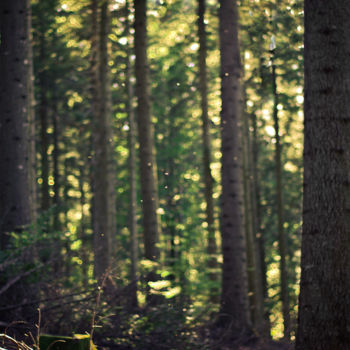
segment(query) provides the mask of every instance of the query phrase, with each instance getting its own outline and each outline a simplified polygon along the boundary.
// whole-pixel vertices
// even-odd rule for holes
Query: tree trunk
[[[42,80],[44,80],[43,75],[40,79],[40,104],[39,109],[40,127],[41,161],[41,177],[42,181],[41,188],[41,211],[47,211],[50,206],[49,183],[49,164],[48,153],[49,141],[47,132],[48,124],[47,102],[46,93],[46,89]]]
[[[53,173],[54,183],[53,187],[54,191],[53,203],[54,205],[53,228],[56,232],[61,229],[61,225],[59,216],[60,212],[60,196],[59,192],[60,186],[59,161],[60,150],[59,149],[59,131],[57,109],[57,102],[55,98],[52,103],[53,105],[52,117],[53,133],[53,146],[54,146],[52,154],[53,160]]]
[[[248,306],[247,272],[246,267],[245,237],[243,229],[243,208],[242,185],[241,146],[239,138],[239,128],[241,108],[240,83],[240,76],[241,72],[238,36],[238,12],[236,2],[231,0],[221,0],[219,13],[220,25],[221,78],[221,87],[222,109],[221,113],[222,165],[221,171],[222,179],[221,218],[221,227],[223,256],[222,277],[221,316],[222,321],[231,326],[233,334],[237,335],[250,329],[250,320]]]
[[[4,250],[8,241],[8,233],[15,231],[20,232],[30,223],[32,210],[30,197],[30,169],[29,128],[31,105],[30,107],[29,82],[29,70],[31,66],[29,59],[29,27],[28,22],[30,18],[29,1],[18,0],[4,1],[0,2],[0,35],[1,39],[0,48],[0,155],[0,235],[0,248]]]
[[[33,39],[31,30],[31,6],[28,1],[27,6],[28,12],[27,23],[29,39],[28,44],[28,60],[29,64],[28,75],[28,99],[29,125],[28,129],[29,133],[29,143],[28,147],[29,151],[29,163],[28,167],[29,171],[30,191],[30,197],[31,219],[32,222],[35,223],[37,219],[37,189],[36,156],[36,132],[35,109],[34,82],[33,63],[33,50],[32,45]]]
[[[92,245],[89,242],[89,237],[86,231],[86,219],[84,209],[85,204],[86,206],[86,195],[84,187],[85,181],[85,171],[84,166],[82,163],[79,167],[79,180],[80,202],[81,213],[80,228],[80,238],[82,243],[80,255],[82,261],[81,268],[82,278],[83,282],[83,286],[86,290],[88,288],[89,280],[88,272],[89,268],[89,249],[88,247]]]
[[[322,0],[318,1],[305,0],[305,101],[304,108],[305,118],[304,181],[303,220],[301,272],[298,330],[296,340],[296,350],[345,350],[350,349],[350,241],[350,193],[349,188],[350,160],[350,67],[349,63],[350,41],[349,3],[343,0],[331,1]]]
[[[157,213],[158,207],[158,189],[157,170],[155,154],[154,133],[151,116],[149,76],[147,58],[147,39],[146,16],[146,0],[134,0],[135,14],[135,44],[136,64],[135,68],[136,78],[136,94],[138,102],[137,109],[137,121],[140,147],[139,147],[141,187],[143,218],[145,258],[153,261],[157,261],[159,257],[159,251],[157,244],[159,240],[160,230],[160,219]]]
[[[271,328],[269,316],[269,309],[266,304],[268,299],[267,272],[267,268],[265,258],[265,242],[263,234],[261,228],[261,214],[260,193],[259,178],[258,167],[259,147],[258,143],[257,122],[256,114],[252,114],[252,125],[253,131],[251,159],[252,179],[252,200],[254,208],[255,216],[255,229],[257,248],[258,252],[257,256],[260,261],[258,264],[260,270],[259,273],[261,277],[261,284],[263,300],[264,320],[264,327],[263,332],[266,336],[270,336],[270,330]]]
[[[47,94],[48,84],[48,80],[46,68],[46,44],[45,29],[41,28],[39,31],[39,54],[40,58],[41,66],[38,73],[39,89],[40,93],[39,106],[39,111],[38,111],[40,123],[40,143],[41,147],[40,151],[41,161],[41,177],[42,181],[41,186],[41,211],[47,211],[50,206],[49,181],[49,160],[48,155],[49,141],[49,137],[47,132],[48,126],[48,101]]]
[[[289,303],[288,280],[287,264],[286,239],[283,224],[284,224],[283,213],[282,175],[281,146],[279,131],[278,106],[278,97],[276,75],[276,67],[274,61],[274,52],[272,51],[271,61],[272,65],[272,89],[274,101],[273,108],[273,116],[276,142],[275,143],[275,161],[276,183],[276,198],[277,208],[278,230],[278,243],[280,259],[280,282],[281,294],[282,310],[284,326],[284,336],[286,339],[290,339],[290,316]]]
[[[109,83],[108,60],[108,32],[109,28],[108,1],[104,0],[100,3],[96,0],[92,0],[92,29],[93,33],[92,42],[93,102],[93,147],[94,151],[93,170],[93,202],[94,214],[93,218],[94,242],[94,274],[99,281],[110,267],[113,250],[112,243],[116,234],[115,213],[116,208],[115,197],[113,151],[112,126],[111,113],[111,99]]]
[[[139,256],[138,252],[139,246],[137,230],[137,185],[136,178],[137,174],[136,154],[136,127],[133,102],[134,94],[131,80],[132,74],[131,58],[132,52],[132,44],[131,40],[129,16],[130,12],[129,5],[129,1],[126,1],[125,7],[126,9],[126,33],[128,40],[128,51],[126,75],[127,101],[127,109],[129,125],[128,143],[129,153],[129,169],[130,201],[129,224],[131,247],[131,278],[133,285],[131,300],[131,305],[136,308],[138,304],[137,295],[137,290],[138,270]]]
[[[52,229],[56,236],[57,235],[57,239],[53,249],[53,252],[55,256],[55,260],[53,266],[55,273],[58,274],[62,271],[62,265],[63,261],[61,253],[62,243],[62,239],[60,231],[62,229],[59,214],[60,216],[60,180],[61,182],[59,171],[59,133],[57,109],[57,100],[56,96],[53,96],[52,101],[52,112],[53,140],[53,150],[52,154],[53,172],[53,177],[54,181],[53,186],[54,194],[52,204],[53,202],[53,212]],[[70,261],[67,262],[70,264]]]
[[[210,281],[214,284],[218,281],[218,275],[216,269],[218,268],[217,259],[217,246],[215,236],[214,207],[213,196],[213,189],[214,181],[211,172],[210,163],[211,165],[211,152],[210,129],[210,123],[208,115],[207,67],[206,63],[207,51],[207,39],[204,19],[205,13],[205,0],[198,0],[198,22],[199,52],[199,72],[201,104],[202,120],[203,163],[206,209],[206,218],[208,234],[207,243],[208,265],[208,276]],[[218,303],[218,289],[213,285],[210,289],[210,298],[211,302]]]
[[[244,112],[242,126],[243,142],[243,172],[244,190],[245,224],[247,247],[247,265],[249,294],[251,318],[255,329],[261,334],[266,333],[266,329],[263,308],[264,301],[262,285],[262,280],[260,264],[260,252],[257,248],[257,241],[256,237],[257,233],[256,228],[256,206],[254,202],[256,198],[253,194],[253,187],[251,161],[251,151],[248,114]]]

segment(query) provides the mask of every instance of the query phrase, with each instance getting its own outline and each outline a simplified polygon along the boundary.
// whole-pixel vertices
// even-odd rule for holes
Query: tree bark
[[[93,101],[93,147],[94,151],[93,168],[93,205],[94,211],[93,219],[94,241],[94,273],[96,278],[100,280],[111,266],[113,249],[113,241],[116,234],[116,225],[115,221],[116,213],[115,191],[112,128],[111,109],[111,99],[109,83],[108,58],[108,37],[109,25],[108,0],[103,0],[101,3],[96,0],[92,0],[92,29],[93,33],[92,42]]]
[[[241,68],[238,35],[238,12],[236,2],[231,0],[221,0],[219,13],[220,25],[221,79],[221,94],[222,104],[221,117],[222,161],[221,175],[222,179],[221,214],[221,225],[223,260],[222,273],[221,318],[224,322],[231,325],[232,333],[237,335],[250,329],[250,320],[248,306],[247,272],[246,267],[245,237],[243,229],[243,213],[241,147],[239,136],[241,106],[240,81]]]
[[[30,223],[32,210],[30,197],[31,191],[29,165],[30,167],[29,138],[30,107],[29,82],[29,70],[31,66],[29,52],[29,30],[28,22],[30,18],[29,1],[18,0],[4,1],[0,2],[0,34],[1,38],[0,49],[0,156],[0,227],[1,249],[5,248],[8,241],[8,233],[15,231],[20,232]]]
[[[133,104],[134,94],[133,87],[131,79],[132,75],[132,67],[131,63],[132,47],[129,17],[130,13],[129,2],[128,0],[125,5],[126,11],[126,33],[128,40],[128,51],[126,75],[127,103],[127,109],[129,125],[128,143],[129,153],[129,171],[130,201],[129,224],[131,247],[131,279],[134,287],[131,294],[131,305],[136,308],[138,304],[137,295],[137,287],[138,273],[139,253],[138,255],[139,246],[137,230],[137,185],[136,178],[137,174],[136,153],[136,126],[134,108]]]
[[[138,103],[137,108],[137,120],[139,140],[140,145],[139,149],[140,165],[141,190],[142,200],[144,237],[145,257],[147,260],[157,261],[159,257],[159,250],[157,246],[160,234],[160,219],[157,213],[158,207],[158,189],[157,170],[155,154],[154,135],[153,125],[151,119],[149,75],[147,59],[147,35],[146,12],[146,0],[134,0],[135,14],[135,45],[136,63],[135,67],[136,79],[136,94]]]
[[[48,122],[48,102],[47,91],[49,87],[48,81],[47,62],[47,53],[46,36],[47,32],[43,26],[38,30],[39,40],[39,55],[41,66],[38,72],[38,78],[40,95],[38,113],[40,124],[40,136],[41,178],[42,182],[40,188],[41,211],[46,211],[50,208],[49,179],[49,163],[48,150],[50,141],[47,131],[49,123]]]
[[[59,132],[57,104],[56,98],[55,97],[52,103],[53,105],[52,115],[53,137],[53,150],[52,154],[53,160],[53,173],[54,183],[53,188],[54,192],[53,203],[54,204],[53,227],[54,231],[58,232],[60,230],[61,226],[59,215],[60,215],[60,180],[61,182],[59,171],[59,157],[60,153],[59,146]]]
[[[88,289],[89,279],[88,273],[89,267],[89,249],[88,247],[92,245],[89,243],[89,237],[86,231],[86,219],[84,209],[86,202],[86,195],[84,187],[85,181],[85,171],[83,163],[79,167],[79,180],[80,202],[81,215],[80,226],[80,237],[82,244],[80,256],[82,261],[81,268],[82,277],[84,289]]]
[[[284,338],[290,340],[290,311],[288,285],[287,259],[286,244],[286,238],[283,225],[284,224],[283,211],[282,175],[282,169],[283,169],[281,157],[282,151],[281,142],[279,132],[278,105],[277,79],[276,74],[276,68],[274,60],[274,51],[271,52],[272,74],[272,90],[274,102],[273,107],[273,117],[275,133],[275,163],[276,185],[276,194],[278,229],[278,243],[280,259],[280,282],[281,294],[282,310],[284,326]]]
[[[266,328],[263,307],[264,302],[261,271],[260,264],[260,252],[257,247],[256,214],[256,203],[253,202],[257,199],[254,194],[253,196],[254,184],[252,180],[253,177],[251,165],[251,151],[248,114],[244,111],[242,127],[243,141],[243,174],[244,190],[245,224],[246,238],[247,264],[249,295],[251,317],[254,328],[261,334],[266,333]]]
[[[28,59],[29,63],[28,76],[28,93],[29,123],[29,143],[28,147],[29,151],[29,168],[30,194],[31,222],[35,223],[37,219],[37,211],[38,199],[37,188],[36,157],[36,132],[35,109],[34,82],[33,63],[33,43],[31,13],[31,6],[28,1],[27,6],[28,12],[27,23],[29,39],[28,44]]]
[[[349,1],[340,0],[322,1],[305,0],[305,102],[304,106],[305,122],[303,226],[302,241],[301,276],[299,304],[299,316],[296,343],[296,350],[342,350],[350,349],[350,234],[350,192],[349,187],[350,161],[350,66],[349,62],[350,44]]]
[[[207,239],[208,269],[208,276],[210,281],[214,284],[218,281],[218,275],[217,271],[218,266],[217,259],[217,247],[215,235],[214,207],[213,194],[214,181],[211,172],[210,163],[211,165],[211,152],[210,127],[210,122],[208,114],[208,105],[207,72],[206,58],[207,56],[207,37],[204,19],[206,6],[205,5],[205,0],[198,0],[198,26],[199,48],[199,53],[198,57],[199,63],[199,87],[201,100],[202,124],[203,162],[206,210],[206,218],[208,235]],[[216,304],[218,301],[218,288],[213,285],[210,289],[210,300]]]
[[[261,277],[261,284],[263,299],[264,322],[264,326],[263,333],[269,337],[271,328],[269,316],[269,309],[266,304],[268,299],[267,270],[265,258],[265,240],[261,228],[261,211],[259,177],[258,167],[259,149],[259,144],[257,126],[257,121],[256,114],[252,114],[252,126],[253,130],[252,141],[252,154],[251,158],[252,180],[252,200],[254,207],[256,243],[257,243],[257,249],[258,251],[257,256],[260,261],[258,264],[260,270],[259,273]]]

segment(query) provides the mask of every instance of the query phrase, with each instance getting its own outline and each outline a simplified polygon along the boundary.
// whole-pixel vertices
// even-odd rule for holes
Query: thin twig
[[[18,275],[9,281],[4,287],[0,289],[0,295],[4,293],[6,291],[13,285],[19,281],[19,280],[28,275],[29,275],[39,269],[43,267],[43,265],[41,264],[34,268],[24,272],[19,275]]]
[[[51,298],[41,299],[33,301],[20,304],[12,305],[6,307],[0,308],[0,312],[5,311],[7,311],[20,308],[26,306],[34,305],[47,302],[54,301],[71,297],[71,296],[75,296],[85,294],[83,293],[92,292],[89,290],[85,290],[79,292],[67,294],[65,295]],[[95,292],[95,290],[91,291],[94,292]]]

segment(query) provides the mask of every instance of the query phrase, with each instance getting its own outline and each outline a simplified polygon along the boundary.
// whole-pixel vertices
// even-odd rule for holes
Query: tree
[[[32,111],[31,96],[29,84],[31,63],[29,62],[30,52],[29,32],[30,10],[28,1],[14,0],[16,1],[2,1],[0,5],[0,35],[1,39],[0,48],[0,143],[1,150],[0,155],[0,198],[1,222],[0,227],[1,249],[4,249],[8,241],[8,233],[15,231],[20,232],[30,224],[32,211],[31,192],[30,166],[32,166],[32,158],[30,152],[29,142],[31,131],[29,124]]]
[[[221,170],[222,182],[221,209],[221,226],[223,261],[222,272],[221,318],[225,323],[230,324],[233,332],[237,335],[250,328],[250,320],[248,306],[247,271],[246,266],[245,237],[243,229],[243,217],[242,176],[240,134],[239,128],[241,105],[240,77],[241,73],[239,45],[238,38],[238,13],[236,1],[224,0],[220,4],[219,16],[220,22],[221,83],[221,97],[222,101],[221,120],[221,138],[222,166]]]
[[[38,99],[39,109],[40,131],[41,163],[41,177],[42,181],[41,190],[41,211],[46,211],[50,208],[49,174],[49,169],[50,167],[48,155],[48,150],[50,143],[49,136],[47,132],[49,124],[49,118],[48,111],[49,107],[48,98],[48,88],[50,83],[47,70],[47,57],[48,53],[46,48],[47,38],[46,36],[49,29],[46,25],[45,27],[46,21],[41,24],[39,32],[40,50],[40,58],[41,66],[37,75],[38,77],[40,89],[40,98]]]
[[[215,235],[214,208],[213,191],[214,181],[211,172],[210,163],[211,165],[211,151],[210,128],[210,121],[208,116],[207,67],[206,63],[207,51],[207,43],[205,23],[204,19],[205,13],[205,0],[198,0],[198,26],[199,48],[198,58],[199,64],[199,87],[201,98],[202,124],[203,156],[204,182],[205,190],[206,212],[206,218],[208,234],[208,244],[207,248],[208,258],[209,279],[214,282],[217,281],[218,277],[215,270],[217,267],[217,258],[216,260],[217,249]],[[212,302],[217,302],[217,288],[213,286],[210,291],[210,297]]]
[[[350,349],[349,317],[350,313],[350,241],[349,181],[350,129],[350,102],[349,98],[350,90],[349,39],[350,31],[348,2],[343,0],[325,1],[305,0],[305,97],[304,112],[305,116],[304,183],[303,218],[301,274],[299,308],[299,316],[296,343],[296,350],[321,349]]]
[[[109,23],[108,0],[100,2],[96,0],[92,0],[92,46],[93,96],[93,148],[94,152],[93,169],[93,218],[94,240],[94,252],[95,258],[94,263],[95,278],[100,279],[105,274],[107,269],[111,267],[113,250],[113,243],[116,233],[116,209],[113,150],[113,142],[111,109],[111,99],[109,83],[108,56],[108,41]]]
[[[276,194],[278,229],[278,240],[280,260],[280,276],[281,294],[282,310],[284,325],[284,337],[289,340],[290,338],[290,320],[288,282],[287,264],[286,239],[284,229],[283,201],[282,184],[282,172],[283,166],[281,158],[282,148],[280,137],[280,130],[278,112],[279,94],[278,96],[277,85],[276,67],[274,59],[275,51],[274,38],[271,43],[272,86],[273,100],[273,115],[275,135],[276,142],[275,143],[275,162],[276,184]]]
[[[145,250],[145,258],[152,261],[157,261],[159,257],[159,250],[157,246],[160,233],[160,225],[158,213],[158,191],[157,168],[156,164],[153,127],[151,117],[151,113],[149,77],[147,58],[147,39],[146,14],[147,0],[134,0],[135,14],[135,20],[134,24],[135,30],[135,35],[134,40],[136,60],[135,65],[136,84],[137,108],[137,120],[139,140],[140,175],[141,181],[141,189],[143,216],[144,244]]]
[[[244,224],[246,239],[247,265],[248,284],[249,292],[250,310],[252,322],[256,330],[260,333],[267,333],[267,329],[266,320],[264,320],[264,312],[263,307],[264,303],[263,290],[263,276],[262,278],[260,263],[261,263],[260,252],[257,246],[258,242],[256,237],[258,233],[257,226],[257,212],[254,176],[252,166],[252,159],[249,130],[249,118],[248,114],[245,110],[243,114],[242,126],[243,166],[244,204]]]
[[[139,248],[137,225],[137,181],[136,144],[136,128],[134,108],[133,104],[134,93],[131,79],[133,71],[131,63],[132,47],[130,30],[131,28],[129,19],[130,11],[129,6],[129,1],[126,1],[125,5],[126,13],[125,28],[128,41],[126,71],[127,108],[129,127],[128,141],[129,155],[129,177],[130,191],[129,224],[131,247],[131,277],[134,288],[132,290],[131,300],[132,306],[137,306],[138,303],[137,298],[137,285],[139,256],[138,252]]]

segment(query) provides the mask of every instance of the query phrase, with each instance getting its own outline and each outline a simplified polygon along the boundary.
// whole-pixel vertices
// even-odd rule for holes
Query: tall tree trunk
[[[61,182],[59,171],[59,137],[57,107],[57,98],[53,95],[52,102],[52,113],[53,139],[53,150],[52,154],[53,168],[53,177],[54,181],[53,188],[54,192],[53,201],[53,215],[52,228],[56,235],[58,235],[53,249],[55,257],[55,261],[53,266],[55,273],[60,273],[62,270],[62,254],[61,256],[62,240],[61,234],[59,231],[62,229],[60,221],[60,195],[59,191],[60,187],[60,180]],[[70,264],[70,261],[67,262]]]
[[[296,350],[320,349],[345,350],[350,349],[350,225],[350,193],[349,189],[350,159],[350,66],[349,62],[350,40],[349,2],[342,0],[327,1],[323,0],[317,1],[305,0],[305,97],[304,112],[305,116],[304,185],[301,273],[298,328],[296,340]]]
[[[81,255],[82,265],[81,263],[82,271],[82,275],[83,285],[86,290],[88,288],[89,278],[88,274],[89,266],[89,258],[88,254],[89,238],[86,231],[86,219],[84,209],[86,202],[86,195],[84,187],[85,179],[85,173],[83,163],[79,167],[79,180],[80,202],[81,211],[80,230],[80,238],[82,243],[81,250]]]
[[[139,253],[138,255],[139,246],[137,230],[137,185],[136,178],[137,174],[136,153],[136,125],[134,111],[133,100],[134,96],[132,83],[131,79],[132,75],[131,57],[133,49],[131,40],[129,16],[130,14],[129,1],[126,1],[125,7],[126,9],[126,33],[128,40],[128,51],[126,75],[126,85],[128,98],[127,101],[127,109],[129,125],[128,143],[129,153],[129,169],[130,201],[129,224],[131,247],[131,277],[133,285],[131,300],[132,307],[137,307],[138,303],[137,298],[137,287],[138,273]]]
[[[214,208],[213,195],[213,189],[214,181],[211,172],[211,152],[210,129],[210,123],[208,115],[208,105],[207,72],[206,58],[207,56],[207,38],[204,18],[206,6],[205,5],[205,0],[198,0],[198,25],[199,49],[199,54],[198,58],[199,62],[199,69],[200,91],[201,101],[202,123],[203,160],[204,181],[205,189],[206,213],[206,218],[208,234],[207,252],[208,256],[208,275],[209,279],[213,284],[218,281],[218,275],[216,270],[218,266],[217,261],[217,246],[215,236]],[[215,303],[218,302],[218,291],[217,287],[213,286],[210,289],[210,300]]]
[[[159,257],[159,251],[157,244],[159,240],[160,230],[160,219],[157,213],[158,207],[158,186],[154,139],[154,130],[151,118],[150,91],[149,80],[149,72],[147,60],[147,38],[146,15],[146,0],[134,0],[135,14],[135,45],[136,63],[135,67],[136,79],[136,94],[138,102],[137,109],[137,118],[139,141],[140,145],[139,149],[141,188],[143,216],[144,243],[145,251],[145,258],[153,261],[157,261]]]
[[[0,3],[0,85],[0,193],[0,248],[4,249],[8,241],[8,233],[15,231],[20,232],[31,222],[30,175],[29,166],[30,161],[29,148],[29,135],[30,97],[28,93],[30,60],[29,53],[29,27],[27,22],[30,18],[29,1],[18,0],[4,1]]]
[[[94,274],[99,281],[110,267],[113,250],[112,244],[116,233],[115,213],[116,207],[115,199],[113,147],[112,133],[111,106],[111,99],[109,83],[108,60],[108,33],[109,27],[108,0],[103,0],[101,3],[96,0],[92,0],[92,29],[93,33],[92,42],[93,97],[93,146],[94,150],[93,173],[93,202],[94,214],[93,218],[94,242]]]
[[[222,108],[221,112],[222,166],[221,170],[222,182],[221,211],[221,225],[223,260],[222,273],[221,318],[223,322],[231,325],[232,333],[237,335],[250,329],[250,321],[248,303],[248,298],[245,241],[245,237],[243,229],[242,194],[242,185],[241,146],[239,138],[239,123],[241,110],[240,81],[241,69],[238,36],[238,12],[236,2],[231,0],[221,0],[219,14],[220,24],[221,79],[221,88]]]
[[[266,333],[265,326],[263,307],[264,302],[261,271],[260,264],[260,252],[257,248],[257,242],[256,237],[257,233],[256,228],[256,204],[253,202],[257,199],[253,195],[251,159],[251,151],[248,114],[244,111],[242,126],[243,142],[243,169],[245,216],[244,218],[245,224],[247,247],[248,280],[250,307],[252,321],[255,329],[261,334]]]
[[[278,98],[276,74],[276,68],[274,60],[274,51],[271,51],[272,75],[272,89],[274,101],[273,108],[273,116],[276,142],[275,143],[275,161],[276,183],[277,221],[278,219],[278,241],[280,260],[280,282],[281,294],[282,310],[284,326],[284,337],[289,340],[290,336],[290,320],[288,282],[286,242],[286,239],[283,224],[284,224],[283,213],[282,175],[281,146],[279,131],[278,106]]]
[[[258,265],[260,270],[262,294],[264,300],[263,304],[264,316],[264,327],[263,332],[266,336],[270,336],[270,332],[271,328],[269,317],[269,309],[266,304],[268,299],[267,272],[267,268],[265,258],[265,242],[264,237],[262,233],[261,226],[261,215],[260,192],[259,179],[258,166],[259,148],[258,141],[257,120],[255,112],[252,116],[252,126],[253,130],[252,141],[251,163],[252,175],[252,201],[254,206],[255,218],[255,229],[257,248],[258,252],[257,256],[260,261]]]
[[[41,177],[42,181],[41,188],[41,211],[47,211],[50,206],[49,181],[49,160],[48,155],[49,141],[49,137],[47,132],[48,126],[48,99],[47,97],[48,81],[47,73],[45,65],[46,55],[46,45],[45,30],[43,28],[39,38],[40,44],[39,48],[40,56],[40,62],[43,64],[38,74],[40,91],[39,109],[40,129],[40,142],[41,148],[40,152],[41,158]]]
[[[28,44],[28,60],[29,64],[28,75],[28,106],[29,118],[28,116],[29,124],[29,143],[28,147],[29,151],[29,161],[28,170],[29,168],[30,194],[31,221],[35,223],[37,219],[37,208],[38,202],[37,194],[36,151],[36,131],[35,108],[34,83],[33,62],[33,50],[32,46],[33,38],[32,34],[31,15],[31,6],[29,2],[27,4],[28,13],[27,22],[29,39]]]
[[[41,188],[41,210],[44,211],[48,210],[50,206],[49,183],[49,164],[48,153],[49,141],[47,132],[48,124],[47,104],[46,93],[45,89],[42,83],[40,83],[41,87],[41,92],[39,112],[40,124],[40,129],[41,159],[41,177],[42,181]]]
[[[62,177],[64,178],[63,185],[63,203],[65,203],[62,209],[63,213],[63,226],[67,229],[69,219],[68,218],[68,212],[69,208],[68,207],[69,197],[68,193],[70,184],[69,183],[68,178],[72,171],[72,165],[71,158],[66,158],[64,161],[64,168]],[[69,238],[67,238],[64,245],[65,251],[65,275],[70,277],[71,273],[71,269],[72,265],[71,264],[72,252],[70,243],[71,243]]]
[[[59,134],[57,103],[56,99],[54,97],[53,104],[52,118],[53,132],[53,146],[54,146],[52,155],[53,157],[53,173],[54,183],[53,187],[54,191],[53,203],[55,207],[54,206],[53,229],[56,231],[60,230],[60,220],[59,216],[60,212],[60,196],[59,192],[60,186],[59,161],[59,156],[60,152],[59,147]]]

